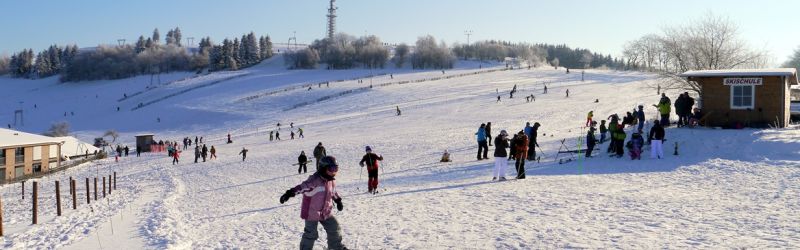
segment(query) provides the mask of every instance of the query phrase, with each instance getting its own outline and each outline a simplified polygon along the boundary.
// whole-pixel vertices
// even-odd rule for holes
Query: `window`
[[[754,108],[754,85],[741,85],[739,86],[731,86],[731,109],[750,109]]]

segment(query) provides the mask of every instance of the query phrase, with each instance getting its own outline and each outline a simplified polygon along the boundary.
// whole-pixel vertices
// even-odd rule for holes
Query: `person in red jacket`
[[[179,154],[182,152],[180,151],[176,149],[175,149],[173,153],[172,152],[173,160],[173,165],[177,164],[178,162],[179,164]]]
[[[368,146],[366,146],[366,154],[362,158],[362,159],[359,163],[361,167],[367,166],[368,176],[368,192],[373,194],[377,194],[378,192],[377,188],[378,184],[378,172],[379,164],[378,162],[383,160],[383,157],[376,154],[372,152],[372,149]]]

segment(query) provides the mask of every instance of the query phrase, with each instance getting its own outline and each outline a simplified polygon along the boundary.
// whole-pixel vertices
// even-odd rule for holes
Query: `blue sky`
[[[338,0],[338,31],[360,36],[366,33],[376,35],[386,42],[414,42],[418,36],[430,34],[449,43],[466,41],[465,30],[473,30],[471,41],[490,39],[531,42],[562,43],[618,56],[624,43],[648,33],[658,33],[661,27],[682,24],[711,12],[731,18],[739,27],[740,35],[754,48],[768,50],[777,64],[784,61],[800,43],[800,33],[796,28],[800,21],[800,1],[742,1],[738,0],[682,1],[534,1],[512,0],[499,1],[481,0],[415,0],[393,1],[371,0]],[[8,54],[26,48],[41,50],[52,44],[77,44],[83,48],[100,44],[116,44],[117,39],[124,38],[130,43],[141,35],[149,36],[154,28],[160,28],[162,40],[168,30],[177,26],[181,28],[184,37],[196,37],[195,44],[203,37],[210,36],[216,43],[227,37],[232,38],[251,31],[272,36],[274,42],[285,42],[296,30],[298,43],[306,43],[325,36],[327,0],[307,0],[165,1],[146,0],[128,1],[75,0],[65,1],[21,0],[2,0],[0,4],[0,54]]]

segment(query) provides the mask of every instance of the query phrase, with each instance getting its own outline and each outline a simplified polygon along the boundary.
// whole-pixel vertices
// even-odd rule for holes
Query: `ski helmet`
[[[326,156],[322,158],[319,160],[320,170],[326,170],[332,172],[337,172],[338,170],[338,163],[336,162],[336,158],[332,156]]]
[[[371,148],[370,146],[366,146],[365,151],[369,152],[373,150]]]

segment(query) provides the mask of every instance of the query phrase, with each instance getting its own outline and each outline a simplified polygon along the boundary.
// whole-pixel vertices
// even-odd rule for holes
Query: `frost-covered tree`
[[[47,131],[43,133],[45,136],[58,137],[68,136],[70,131],[70,126],[68,122],[64,121],[60,122],[57,122],[51,125],[51,126]]]
[[[419,37],[416,43],[416,48],[411,58],[412,67],[416,69],[434,68],[437,69],[452,68],[456,60],[454,55],[444,42],[437,45],[436,40],[433,36],[427,35],[428,36]]]
[[[410,51],[408,44],[402,43],[395,47],[394,61],[397,68],[402,68],[407,58]]]
[[[550,64],[555,67],[558,68],[560,65],[560,60],[557,58],[553,58],[555,59],[551,60]]]
[[[154,43],[158,44],[160,39],[160,34],[158,28],[155,28],[153,32],[153,34],[151,38],[153,43]]]
[[[168,30],[168,32],[166,34],[165,41],[167,45],[175,44],[174,31],[172,30]]]
[[[794,52],[790,57],[783,65],[783,67],[795,68],[799,70],[800,70],[800,46],[799,48],[794,51]]]
[[[10,71],[10,59],[8,56],[2,55],[4,56],[0,56],[0,76],[8,74]]]
[[[140,36],[137,41],[135,45],[135,49],[136,53],[140,53],[144,51],[147,47],[146,46],[146,41],[144,38],[144,36]]]
[[[179,28],[180,27],[176,27],[173,32],[173,37],[176,45],[180,47],[181,45],[182,34]]]
[[[259,50],[261,54],[261,60],[267,59],[273,57],[272,46],[273,48],[272,43],[269,35],[266,36],[262,36],[259,40]]]
[[[286,52],[284,55],[284,61],[288,68],[293,69],[311,69],[316,68],[320,60],[320,56],[316,50],[312,48],[306,48],[301,50]]]

